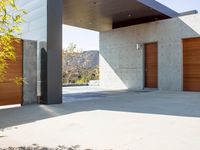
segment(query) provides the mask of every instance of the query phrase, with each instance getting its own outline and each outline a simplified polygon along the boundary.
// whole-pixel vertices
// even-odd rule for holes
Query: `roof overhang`
[[[144,23],[150,22],[158,20],[166,19],[174,17],[178,17],[180,14],[154,0],[63,0],[63,23],[69,25],[89,29],[99,31],[106,31],[114,28],[118,28],[126,26]]]

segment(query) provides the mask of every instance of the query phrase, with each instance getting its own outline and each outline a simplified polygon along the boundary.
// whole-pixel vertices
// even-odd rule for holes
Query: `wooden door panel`
[[[192,39],[187,39],[183,40],[183,90],[186,91],[200,91],[200,38],[190,38]]]
[[[158,86],[158,56],[157,47],[157,43],[151,43],[149,44],[145,44],[145,87],[148,88],[157,88]]]

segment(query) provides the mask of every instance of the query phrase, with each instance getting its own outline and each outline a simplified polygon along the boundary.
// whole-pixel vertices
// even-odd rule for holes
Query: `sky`
[[[180,13],[181,12],[193,10],[198,10],[200,13],[200,0],[155,0],[157,1],[174,10]]]
[[[77,45],[77,49],[82,49],[83,51],[90,50],[99,50],[99,32],[97,32],[90,30],[80,28],[64,25],[63,26],[63,48],[65,48],[70,44],[68,43],[73,43]]]
[[[63,48],[66,48],[71,42],[77,45],[77,48],[85,51],[88,50],[99,50],[99,33],[94,31],[70,26],[63,25]],[[199,11],[200,14],[200,0],[155,0],[174,10],[180,13],[181,12],[189,11],[194,9]]]

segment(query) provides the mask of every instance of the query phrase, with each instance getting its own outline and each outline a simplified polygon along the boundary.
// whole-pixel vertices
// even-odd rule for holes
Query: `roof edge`
[[[142,3],[142,4],[147,6],[155,10],[160,12],[161,13],[166,15],[172,18],[175,17],[179,17],[180,15],[179,13],[175,11],[160,3],[154,0],[136,0],[141,3]]]
[[[192,11],[188,11],[180,13],[180,16],[184,16],[189,15],[198,14],[198,11],[196,10],[190,10]]]

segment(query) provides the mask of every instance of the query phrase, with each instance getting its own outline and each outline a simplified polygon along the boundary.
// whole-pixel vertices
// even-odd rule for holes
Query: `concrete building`
[[[42,92],[43,102],[47,104],[53,104],[62,103],[61,57],[62,51],[62,23],[74,26],[95,30],[100,32],[100,85],[105,88],[110,89],[124,89],[141,90],[145,88],[155,88],[161,90],[167,90],[180,91],[184,90],[195,91],[200,91],[200,38],[200,15],[195,11],[187,12],[180,14],[153,0],[146,1],[142,0],[92,0],[88,1],[82,0],[32,0],[27,2],[26,0],[18,0],[19,5],[28,10],[28,15],[24,18],[28,21],[23,25],[23,30],[22,39],[35,40],[38,42],[38,57],[42,48],[46,53],[45,58],[41,60],[43,62],[42,75]],[[38,59],[38,70],[40,70],[40,62]]]
[[[29,13],[25,17],[26,22],[22,26],[23,29],[21,37],[22,39],[31,40],[37,41],[37,70],[32,70],[33,72],[37,72],[37,82],[38,80],[37,90],[38,96],[42,98],[41,102],[47,104],[62,103],[62,59],[61,61],[62,55],[62,0],[32,0],[27,2],[26,0],[17,0],[17,5],[26,10]],[[34,100],[37,101],[37,98]]]
[[[146,47],[148,43],[156,43],[156,47],[157,51],[156,53],[157,57],[152,58],[154,54],[149,53],[146,57],[152,57],[149,59],[157,59],[157,68],[148,68],[153,69],[151,74],[157,74],[156,79],[148,79],[151,80],[157,80],[156,85],[152,88],[157,88],[160,90],[165,90],[180,91],[184,90],[184,75],[183,66],[184,62],[183,55],[184,50],[183,46],[184,42],[184,39],[192,38],[200,36],[200,17],[199,13],[194,15],[189,15],[182,17],[170,19],[148,23],[116,29],[109,31],[105,32],[101,32],[100,37],[100,51],[101,55],[100,64],[100,74],[101,78],[100,82],[103,87],[107,87],[119,89],[125,88],[137,90],[141,90],[146,87],[145,82],[145,69],[147,64],[145,64],[145,54]],[[196,89],[197,91],[200,90],[199,74],[200,73],[195,71],[198,76],[198,80],[194,81],[199,85]],[[198,47],[196,52],[191,50],[191,53],[199,55],[200,53],[200,47]],[[193,55],[194,59],[200,59],[200,56],[194,56]],[[153,78],[150,74],[149,78]],[[190,46],[193,46],[192,41]],[[198,41],[200,42],[200,37]],[[151,89],[151,85],[149,86]],[[193,89],[191,86],[191,90]]]

